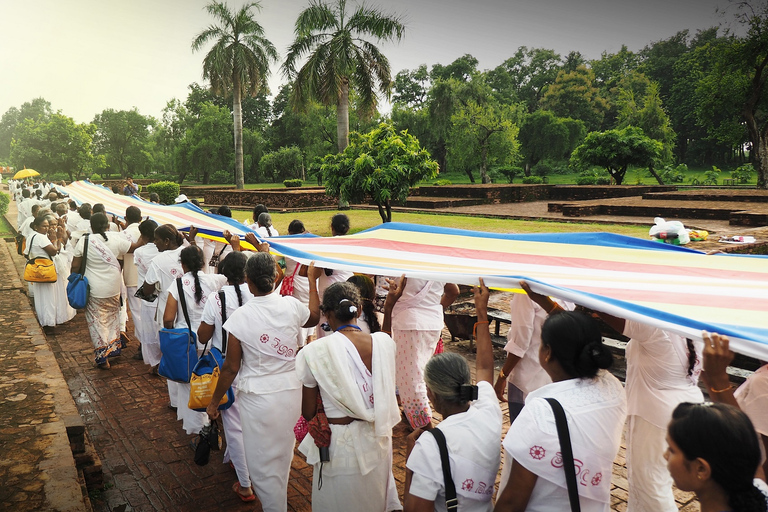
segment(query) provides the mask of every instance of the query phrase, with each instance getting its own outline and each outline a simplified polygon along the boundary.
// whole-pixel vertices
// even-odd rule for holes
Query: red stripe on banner
[[[768,311],[768,299],[763,299],[736,297],[721,295],[707,295],[677,292],[673,289],[666,289],[660,294],[659,290],[612,289],[600,287],[579,286],[567,286],[571,289],[624,301],[638,303],[654,303],[663,309],[663,304],[670,304],[688,306],[697,306],[713,308],[720,308],[724,310],[761,311]],[[661,295],[663,302],[659,301]]]
[[[424,254],[445,257],[462,258],[470,260],[486,260],[514,264],[526,264],[544,266],[556,266],[631,273],[638,274],[687,276],[693,279],[729,279],[749,281],[768,281],[768,273],[763,273],[715,268],[689,267],[685,265],[673,266],[658,264],[640,264],[611,260],[611,261],[563,256],[547,256],[528,254],[487,251],[471,248],[459,248],[367,238],[362,240],[339,237],[319,239],[313,238],[285,241],[287,246],[302,245],[309,253],[313,244],[346,246]],[[560,244],[566,251],[568,244]],[[599,251],[600,247],[594,247],[595,251]]]

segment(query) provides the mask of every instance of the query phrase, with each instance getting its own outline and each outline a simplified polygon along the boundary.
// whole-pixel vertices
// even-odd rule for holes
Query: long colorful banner
[[[530,281],[534,291],[563,298],[588,307],[622,317],[649,323],[694,339],[700,339],[702,329],[731,336],[733,350],[768,361],[768,256],[706,255],[698,251],[625,236],[603,233],[515,235],[477,232],[398,223],[389,223],[353,235],[332,238],[282,237],[268,239],[274,251],[305,263],[314,260],[318,266],[381,275],[415,277],[474,286],[482,276],[489,287],[504,290],[518,290],[521,278]],[[75,183],[66,190],[79,200],[104,203],[110,213],[123,214],[128,201],[141,201],[137,206],[160,223],[170,222],[183,230],[194,224],[207,236],[217,239],[225,228],[242,236],[250,230],[235,221],[203,212],[191,205],[175,206],[150,205],[138,199],[121,197],[95,185]]]

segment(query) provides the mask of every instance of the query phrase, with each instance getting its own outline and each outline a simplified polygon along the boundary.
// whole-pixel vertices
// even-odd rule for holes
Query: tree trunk
[[[764,189],[768,189],[768,128],[759,135],[757,152],[755,156],[757,175],[757,188]]]
[[[391,222],[392,214],[391,208],[391,204],[389,200],[387,200],[385,206],[386,206],[386,210],[387,218],[386,222]]]
[[[384,204],[380,203],[377,203],[378,211],[383,223],[391,222],[391,216],[392,214],[390,201],[386,201]]]
[[[464,170],[468,176],[472,185],[473,183],[474,185],[475,181],[472,171],[468,168]]]
[[[657,181],[660,185],[665,185],[665,184],[661,178],[657,173],[654,168],[653,164],[649,164],[648,169],[649,171],[652,175]]]
[[[481,151],[481,169],[480,167],[481,180],[483,184],[489,184],[491,181],[487,173],[487,159],[488,151],[487,144],[483,144]]]
[[[341,92],[337,105],[337,144],[338,152],[342,153],[349,144],[349,81],[347,77],[342,77]],[[349,203],[341,197],[339,197],[339,210],[349,209]]]
[[[338,100],[337,107],[337,144],[338,152],[342,153],[349,144],[349,79],[343,76],[341,86],[341,93]]]
[[[242,132],[243,126],[242,122],[241,89],[238,77],[235,75],[233,78],[233,100],[234,134],[235,158],[235,181],[236,189],[244,189],[243,145]]]
[[[382,224],[387,222],[387,218],[386,214],[384,210],[383,204],[377,202],[378,212],[382,220]]]

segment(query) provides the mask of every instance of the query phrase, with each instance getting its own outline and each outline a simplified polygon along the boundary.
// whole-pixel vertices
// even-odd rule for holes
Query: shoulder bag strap
[[[444,435],[438,428],[434,428],[428,431],[434,436],[439,449],[444,480],[446,507],[448,512],[456,512],[458,509],[458,503],[455,486],[452,478],[449,457],[446,440]]]
[[[182,278],[180,277],[176,279],[179,296],[179,301],[181,305],[184,317],[191,335],[192,335],[191,324],[188,313],[187,308],[185,296],[182,284]]]
[[[222,327],[221,326],[222,346],[222,355],[226,358],[227,340],[227,333],[223,326],[227,319],[226,310],[226,301],[225,294],[224,290],[220,290],[219,295],[221,303]]]
[[[554,415],[563,459],[567,488],[572,512],[580,512],[580,506],[573,454],[572,448],[566,416],[564,410],[559,402],[553,398],[545,398],[552,408]]]
[[[37,233],[35,233],[31,238],[29,243],[27,247],[27,250],[26,259],[29,260],[34,239],[37,235]]]
[[[86,268],[86,264],[89,244],[89,235],[87,232],[85,235],[83,253],[80,269],[80,274],[84,276]]]

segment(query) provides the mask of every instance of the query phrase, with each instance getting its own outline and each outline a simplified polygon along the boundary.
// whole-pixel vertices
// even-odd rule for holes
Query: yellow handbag
[[[23,277],[25,281],[41,283],[55,283],[57,280],[55,265],[52,260],[45,258],[36,258],[27,261],[25,268]]]

